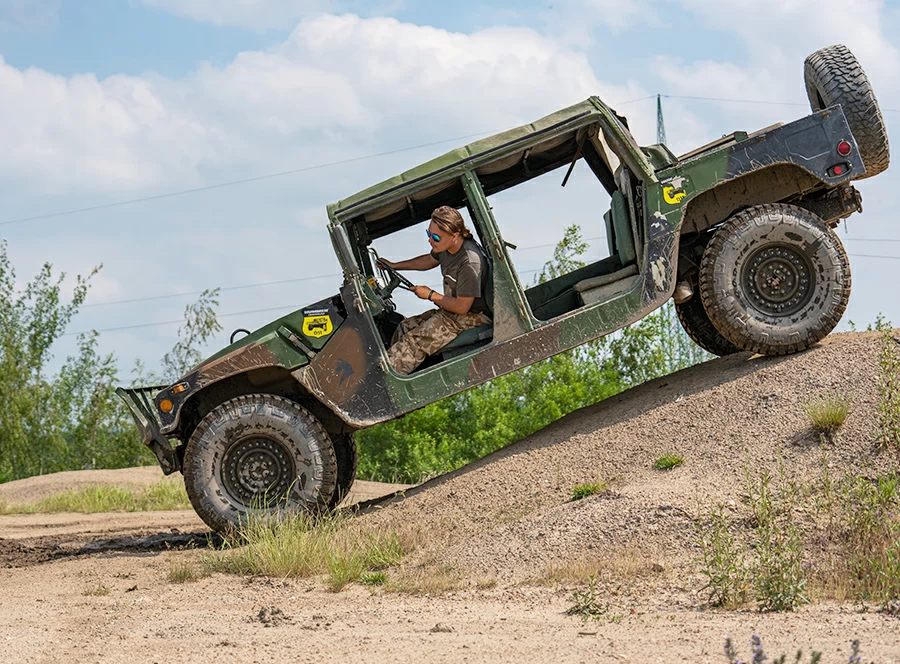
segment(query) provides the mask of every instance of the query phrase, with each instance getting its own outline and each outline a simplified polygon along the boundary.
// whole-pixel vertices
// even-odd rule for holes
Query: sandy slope
[[[776,359],[742,355],[718,360],[657,381],[575,413],[482,461],[408,491],[405,497],[366,511],[361,520],[416,526],[424,543],[405,565],[445,569],[466,579],[462,590],[438,597],[397,596],[356,586],[334,595],[315,582],[243,579],[218,575],[188,585],[169,584],[165,576],[171,564],[201,554],[182,548],[201,545],[205,530],[191,513],[87,516],[0,517],[0,661],[47,661],[66,657],[88,661],[260,661],[281,658],[291,661],[546,661],[721,662],[724,634],[733,634],[746,660],[750,634],[759,630],[771,655],[813,648],[826,652],[823,662],[847,662],[850,639],[862,639],[864,661],[900,662],[900,619],[854,606],[817,605],[786,616],[704,610],[694,560],[693,520],[699,500],[739,501],[744,469],[784,467],[789,474],[807,481],[821,473],[823,452],[838,467],[872,474],[896,467],[896,460],[876,453],[873,447],[877,337],[871,334],[835,335],[801,355]],[[611,575],[603,589],[609,613],[599,621],[584,623],[563,613],[571,603],[571,589],[529,584],[553,567],[580,561],[607,561]],[[802,400],[834,391],[849,395],[856,409],[834,442],[825,446],[812,435],[801,409]],[[573,484],[598,478],[612,480],[612,492],[573,503],[568,501]],[[668,473],[652,470],[653,459],[666,450],[684,453],[685,465]],[[108,595],[85,594],[103,585]],[[279,608],[272,618],[261,609]],[[615,584],[617,570],[625,581]]]

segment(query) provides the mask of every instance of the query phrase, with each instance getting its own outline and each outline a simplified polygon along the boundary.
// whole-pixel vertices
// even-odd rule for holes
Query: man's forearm
[[[463,315],[469,312],[473,303],[473,298],[460,298],[447,296],[437,291],[433,291],[433,293],[429,299],[441,308],[456,314]]]

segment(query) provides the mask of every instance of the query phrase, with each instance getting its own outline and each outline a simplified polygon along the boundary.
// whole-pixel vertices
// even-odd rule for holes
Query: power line
[[[88,304],[82,305],[82,309],[150,301],[154,301],[198,295],[213,288],[208,288],[202,290],[126,299],[106,302]],[[292,283],[328,278],[335,278],[340,277],[341,273],[332,273],[272,281],[237,285],[217,288],[221,292]],[[517,248],[517,252],[557,246],[558,242]],[[605,235],[590,238],[586,238],[582,241],[591,242],[596,240],[607,239]]]

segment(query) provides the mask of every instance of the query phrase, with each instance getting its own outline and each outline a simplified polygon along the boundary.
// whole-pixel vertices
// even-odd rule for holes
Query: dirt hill
[[[824,472],[823,454],[834,470],[870,473],[896,468],[896,461],[876,451],[875,395],[880,339],[877,333],[835,334],[806,352],[778,359],[744,353],[717,359],[643,385],[573,413],[525,439],[463,469],[420,485],[366,518],[415,525],[430,543],[409,564],[433,563],[504,585],[547,577],[548,573],[584,562],[604,560],[612,567],[631,566],[633,571],[660,570],[680,588],[696,554],[694,518],[701,503],[722,502],[740,511],[746,471],[766,469],[776,475],[782,466],[789,477],[809,483]],[[831,442],[825,443],[814,433],[801,405],[807,400],[838,393],[852,401],[853,413]],[[573,486],[599,480],[610,482],[610,491],[572,503]],[[654,460],[668,451],[684,455],[684,465],[665,472],[653,468]]]

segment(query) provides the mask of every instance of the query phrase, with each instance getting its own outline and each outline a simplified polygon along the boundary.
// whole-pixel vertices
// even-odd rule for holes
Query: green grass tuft
[[[666,453],[657,458],[654,463],[654,468],[661,470],[668,470],[682,465],[684,461],[683,455],[677,453],[673,453]]]
[[[36,502],[18,505],[0,504],[0,514],[24,514],[66,512],[90,513],[152,511],[190,509],[191,505],[184,488],[180,483],[162,480],[156,483],[140,489],[132,489],[106,485],[97,485],[50,495]]]
[[[251,517],[240,533],[226,539],[225,550],[206,557],[205,563],[207,570],[254,576],[285,577],[298,578],[325,575],[327,587],[336,592],[348,584],[397,564],[413,546],[410,538],[404,539],[395,531],[384,528],[365,526],[347,516],[336,514],[315,518],[305,514],[290,514],[275,520],[259,516]]]
[[[597,482],[578,484],[573,487],[571,501],[577,501],[592,495],[600,494],[608,489],[609,483],[605,481],[599,480]]]
[[[853,410],[849,400],[846,396],[838,394],[819,398],[802,404],[803,409],[815,431],[821,434],[830,435],[836,432],[845,422]]]
[[[383,571],[378,571],[374,572],[368,572],[361,575],[360,580],[361,583],[368,586],[383,585],[387,579],[386,573]]]

